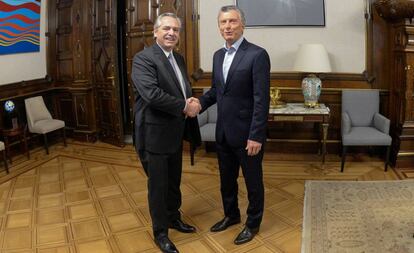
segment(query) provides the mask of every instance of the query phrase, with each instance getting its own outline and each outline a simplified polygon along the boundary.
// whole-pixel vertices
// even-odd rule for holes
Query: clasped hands
[[[186,116],[191,117],[196,117],[199,113],[201,109],[200,101],[197,98],[191,97],[186,100],[186,107],[184,112]]]

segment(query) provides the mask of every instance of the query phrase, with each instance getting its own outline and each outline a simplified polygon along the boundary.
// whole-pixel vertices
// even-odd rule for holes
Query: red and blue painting
[[[19,53],[39,52],[40,36],[40,14],[41,0],[0,0],[0,55]]]

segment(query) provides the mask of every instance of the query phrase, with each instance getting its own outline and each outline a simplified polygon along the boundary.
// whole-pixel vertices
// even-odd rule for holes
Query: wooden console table
[[[326,148],[326,143],[329,124],[330,111],[328,107],[323,104],[319,104],[319,106],[315,108],[309,108],[305,107],[303,103],[287,103],[285,108],[269,109],[268,121],[273,122],[310,122],[317,123],[321,124],[322,128],[322,152],[321,150],[322,158],[322,164],[326,163],[325,162]]]

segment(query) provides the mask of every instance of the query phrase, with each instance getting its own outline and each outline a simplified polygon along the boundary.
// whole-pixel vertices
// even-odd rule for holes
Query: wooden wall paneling
[[[167,12],[171,12],[176,14],[180,19],[182,23],[182,28],[180,34],[180,39],[176,48],[177,53],[178,52],[186,58],[186,33],[186,24],[187,22],[185,12],[186,8],[186,4],[185,0],[168,0],[164,1],[159,1],[158,5],[157,14],[158,15]]]
[[[413,99],[414,51],[414,45],[411,39],[414,35],[414,27],[408,19],[394,24],[392,36],[393,46],[393,66],[391,96],[392,124],[391,131],[393,138],[393,159],[397,167],[409,167],[414,165],[414,140],[412,137],[414,134]]]
[[[157,9],[158,11],[159,4],[152,0],[127,0],[127,15],[128,32],[152,31],[153,27],[153,22],[158,14]]]
[[[56,100],[56,106],[57,114],[61,120],[65,121],[65,126],[66,124],[67,129],[71,130],[71,133],[76,127],[76,121],[74,116],[75,114],[73,103],[72,95],[70,92],[64,91],[65,92],[60,92],[56,94],[55,98]]]
[[[75,128],[73,132],[76,138],[88,141],[95,141],[97,138],[97,133],[93,83],[91,72],[92,52],[91,48],[92,44],[91,28],[92,4],[90,0],[76,0],[72,13],[73,25],[73,46],[74,72],[75,78],[72,83],[69,90],[72,95],[74,113],[72,117],[75,116]]]
[[[47,43],[46,49],[47,61],[46,59],[47,68],[47,72],[50,77],[55,78],[57,69],[56,68],[56,48],[57,44],[56,39],[57,39],[56,34],[57,19],[56,12],[56,1],[52,0],[47,0],[47,14],[48,26],[47,24],[45,35]]]
[[[185,18],[184,16],[185,24],[185,38],[181,38],[186,41],[186,47],[185,51],[186,61],[188,74],[192,77],[193,83],[192,81],[192,86],[194,86],[195,81],[199,79],[202,74],[202,71],[199,66],[200,62],[199,55],[199,28],[198,1],[189,0],[185,0]]]
[[[93,93],[91,88],[83,88],[81,89],[75,89],[71,91],[73,95],[73,102],[75,106],[75,113],[71,116],[75,115],[76,123],[76,128],[75,133],[83,133],[88,140],[96,140],[95,131],[91,131],[91,126],[95,124],[95,114],[93,110],[94,106],[93,101]]]
[[[372,53],[370,56],[372,59],[372,68],[373,76],[375,76],[375,79],[373,83],[375,88],[384,89],[389,89],[390,87],[391,79],[390,81],[391,76],[390,75],[392,67],[391,58],[390,42],[388,39],[390,35],[390,30],[389,26],[385,20],[379,16],[378,12],[375,8],[371,8],[372,28]]]
[[[92,0],[93,4],[92,11],[92,24],[93,72],[93,78],[96,91],[96,100],[95,107],[97,114],[97,120],[99,128],[99,136],[101,140],[120,146],[124,145],[123,140],[122,116],[119,95],[120,91],[117,73],[117,52],[116,48],[117,38],[117,0]]]
[[[76,81],[74,85],[77,86],[77,84],[83,87],[90,86],[92,80],[91,77],[91,10],[92,6],[90,0],[80,0],[76,2],[76,9],[73,10],[72,17],[74,25],[73,26],[74,60],[75,58],[74,65],[75,79]],[[85,83],[80,83],[83,81]]]
[[[126,25],[126,47],[127,57],[126,61],[128,81],[129,103],[131,124],[133,129],[133,121],[134,117],[133,113],[134,101],[135,97],[134,93],[133,84],[130,76],[132,67],[133,58],[136,53],[153,44],[154,43],[153,34],[153,28],[154,22],[157,16],[157,12],[158,4],[153,4],[153,1],[149,0],[128,0],[127,2]]]
[[[55,1],[49,0],[49,20],[48,35],[51,45],[48,49],[48,54],[51,59],[55,59],[55,64],[49,64],[49,68],[50,74],[54,81],[54,85],[65,88],[65,92],[56,94],[56,106],[59,114],[58,117],[64,119],[68,127],[73,130],[71,132],[75,138],[93,140],[90,136],[96,134],[96,126],[93,100],[94,99],[91,76],[91,20],[90,22],[91,5],[89,0],[63,0]],[[79,96],[90,100],[79,103]],[[87,126],[83,120],[80,123],[78,119],[88,119]],[[68,112],[60,108],[67,108]]]
[[[405,33],[403,25],[399,29],[395,26],[389,25],[391,28],[388,39],[391,43],[390,48],[390,70],[391,68],[390,77],[390,118],[391,122],[390,131],[393,141],[392,152],[393,162],[396,163],[398,153],[401,147],[401,136],[403,129],[404,121],[405,117],[404,108],[405,99],[404,92],[406,84],[405,73],[405,69],[404,69],[406,62],[404,50],[403,39]],[[399,48],[399,50],[395,49]]]
[[[389,43],[388,53],[390,57],[388,61],[381,62],[385,68],[389,66],[390,72],[386,73],[389,75],[390,92],[389,105],[391,124],[390,134],[393,138],[392,149],[392,161],[397,168],[414,167],[414,129],[413,104],[414,44],[413,40],[414,34],[414,26],[412,23],[412,16],[414,4],[410,1],[374,0],[373,4],[378,14],[384,21],[388,27],[388,33],[384,33],[383,39]]]
[[[109,129],[114,127],[113,124],[114,120],[113,118],[115,114],[112,108],[113,108],[112,101],[112,92],[110,91],[108,92],[101,89],[99,89],[97,93],[97,96],[101,98],[97,100],[99,109],[103,113],[99,115],[100,117],[100,127],[104,129]]]
[[[55,13],[56,19],[55,18],[56,26],[56,52],[57,70],[55,78],[57,82],[69,82],[75,79],[75,74],[74,76],[73,48],[74,44],[73,39],[73,19],[72,15],[74,6],[74,1],[57,1]]]
[[[62,86],[67,86],[67,83],[76,80],[89,80],[90,76],[90,23],[88,15],[88,11],[90,11],[89,1],[71,0],[64,1],[49,1],[52,2],[57,2],[50,5],[55,8],[55,12],[51,12],[51,21],[49,27],[50,33],[56,37],[52,39],[55,43],[54,47],[55,51],[54,53],[57,63],[57,68],[56,72],[51,72],[56,75],[54,77],[57,82],[63,82]]]

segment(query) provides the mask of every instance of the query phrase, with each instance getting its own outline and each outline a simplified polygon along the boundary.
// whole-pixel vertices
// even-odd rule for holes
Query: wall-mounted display
[[[257,0],[253,1],[249,0],[237,0],[236,3],[240,9],[242,9],[246,17],[246,27],[257,26],[325,26],[325,19],[324,0]]]

